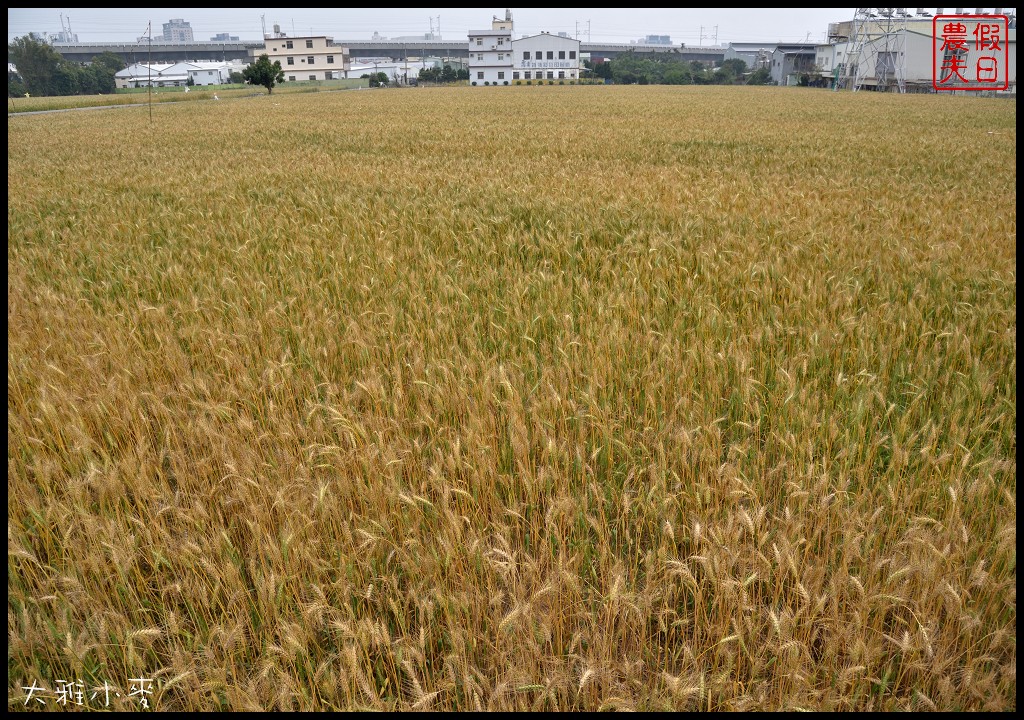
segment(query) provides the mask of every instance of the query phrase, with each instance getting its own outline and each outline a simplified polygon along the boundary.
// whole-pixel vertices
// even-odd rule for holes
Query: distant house
[[[275,36],[266,36],[264,42],[264,47],[251,50],[254,58],[265,53],[272,63],[278,60],[285,73],[286,80],[290,82],[341,79],[348,77],[350,62],[348,48],[335,45],[333,38],[325,36],[301,36],[297,37]]]
[[[770,67],[772,54],[779,45],[776,43],[730,42],[724,54],[723,61],[738,59],[743,60],[749,70],[756,70]]]
[[[180,87],[188,85],[190,78],[193,85],[204,86],[224,84],[230,82],[230,72],[235,71],[240,72],[244,66],[239,62],[227,62],[209,61],[207,62],[180,62],[172,64],[154,64],[150,66],[143,63],[136,63],[115,74],[115,85],[119,88],[132,88],[149,87],[150,83],[155,87]]]
[[[771,54],[771,64],[769,68],[772,81],[779,85],[799,85],[800,75],[811,74],[817,79],[815,72],[816,48],[815,44],[796,43],[798,44],[779,44]]]
[[[134,63],[124,69],[115,73],[115,84],[118,89],[148,87],[151,83],[153,87],[159,87],[161,82],[161,73],[171,67],[171,63],[154,63],[150,65],[143,63]]]
[[[191,63],[194,67],[188,70],[189,76],[192,80],[194,85],[201,86],[225,84],[230,82],[230,76],[232,72],[242,72],[245,66],[241,61],[225,62],[209,61],[211,62],[197,62]]]

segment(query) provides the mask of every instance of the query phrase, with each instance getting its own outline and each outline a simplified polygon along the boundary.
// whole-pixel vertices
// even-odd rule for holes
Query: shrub
[[[474,81],[472,82],[472,86],[476,86],[478,82]]]
[[[550,80],[550,79],[547,81],[548,85],[552,85],[554,84],[554,80]]]
[[[521,85],[522,83],[522,81],[520,80],[516,80],[515,83],[517,85]]]
[[[507,81],[504,81],[504,85],[507,86],[509,85],[509,81],[505,80]]]

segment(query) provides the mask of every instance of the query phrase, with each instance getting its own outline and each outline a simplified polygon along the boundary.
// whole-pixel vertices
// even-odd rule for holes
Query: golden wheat
[[[1015,708],[1015,104],[998,100],[750,88],[575,87],[299,94],[153,107],[153,114],[123,110],[10,117],[8,131],[8,365],[9,709],[22,709],[34,680],[52,694],[60,679],[121,689],[111,706],[129,708],[128,679],[152,678],[155,709],[708,710],[1006,710]]]

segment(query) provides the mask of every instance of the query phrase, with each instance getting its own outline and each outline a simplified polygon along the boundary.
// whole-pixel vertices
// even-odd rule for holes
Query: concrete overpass
[[[97,55],[107,52],[111,52],[121,56],[127,63],[140,62],[147,62],[151,56],[154,63],[208,60],[212,61],[239,60],[247,61],[251,59],[250,48],[263,48],[262,42],[219,42],[209,41],[175,42],[161,40],[151,42],[119,43],[54,43],[52,48],[68,60],[87,64]]]
[[[212,41],[172,42],[162,40],[158,42],[128,43],[54,43],[53,48],[68,60],[87,63],[102,52],[112,52],[119,55],[128,63],[145,62],[151,57],[154,62],[203,61],[252,60],[264,46],[260,41],[216,42]],[[335,45],[347,47],[351,61],[368,57],[389,57],[401,59],[407,56],[429,56],[469,58],[468,40],[452,41],[352,41],[336,40]],[[680,60],[720,64],[724,58],[725,49],[713,48],[691,48],[663,45],[642,45],[611,43],[585,43],[581,44],[581,53],[612,59],[620,55],[630,53],[650,58],[668,56]]]

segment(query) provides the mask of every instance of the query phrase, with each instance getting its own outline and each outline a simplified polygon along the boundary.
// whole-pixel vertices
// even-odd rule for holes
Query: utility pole
[[[152,24],[150,20],[148,27],[148,42],[149,46],[148,61],[148,86],[149,108],[150,122],[152,125],[152,44]]]
[[[714,44],[717,48],[718,44],[718,25],[714,25],[714,34],[713,38],[714,40]]]
[[[587,22],[587,32],[588,44],[592,43],[591,42],[591,22],[589,19]]]
[[[261,15],[261,25],[262,23],[263,36],[265,41],[266,37],[265,14]]]

